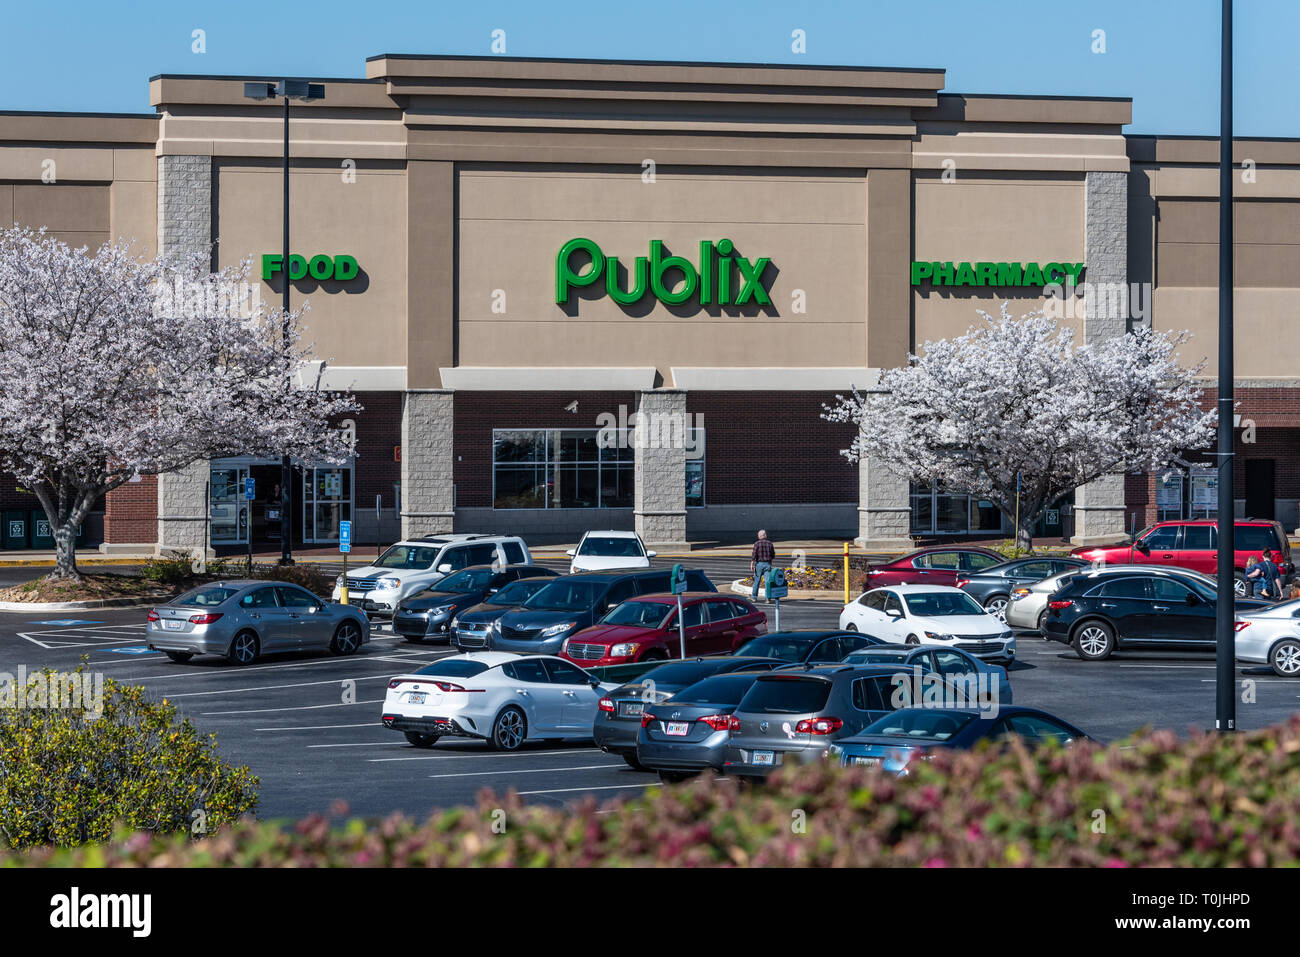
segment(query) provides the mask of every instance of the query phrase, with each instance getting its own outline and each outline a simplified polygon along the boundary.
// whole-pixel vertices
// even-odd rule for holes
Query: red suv
[[[602,666],[648,660],[662,660],[681,657],[681,640],[677,618],[676,595],[658,594],[628,599],[614,607],[597,623],[572,635],[561,648],[559,656],[584,667]],[[686,656],[730,654],[742,644],[766,632],[766,615],[743,597],[697,592],[682,595]]]
[[[1093,563],[1120,564],[1167,565],[1191,569],[1213,576],[1217,569],[1217,528],[1214,520],[1179,520],[1156,523],[1138,534],[1132,543],[1096,546],[1082,546],[1074,549],[1071,554]],[[1245,594],[1244,571],[1251,556],[1261,557],[1265,549],[1282,553],[1283,559],[1279,566],[1285,582],[1295,574],[1288,539],[1280,523],[1270,520],[1245,519],[1234,522],[1234,565],[1238,581],[1237,594]]]

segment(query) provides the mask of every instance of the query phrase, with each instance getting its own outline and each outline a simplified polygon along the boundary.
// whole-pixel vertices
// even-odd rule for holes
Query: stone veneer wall
[[[402,480],[402,538],[408,538],[453,531],[454,507],[453,465],[454,395],[451,390],[412,390],[405,394],[402,412]]]

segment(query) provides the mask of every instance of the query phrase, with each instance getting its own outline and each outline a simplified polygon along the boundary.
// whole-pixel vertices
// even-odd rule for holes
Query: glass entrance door
[[[304,468],[303,521],[304,541],[314,543],[337,543],[339,539],[340,521],[352,519],[352,467]]]
[[[210,472],[210,506],[211,540],[212,544],[247,544],[249,531],[248,503],[244,496],[244,481],[249,475],[248,467],[242,465],[230,467],[213,467]]]

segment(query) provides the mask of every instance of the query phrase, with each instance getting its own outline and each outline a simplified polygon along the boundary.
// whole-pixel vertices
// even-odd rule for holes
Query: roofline
[[[161,73],[149,76],[149,82],[164,79],[218,80],[225,81],[248,80],[300,80],[319,83],[346,83],[369,84],[383,83],[378,78],[299,76],[267,73],[263,74],[255,73],[235,74]]]
[[[1076,101],[1132,103],[1133,97],[1113,96],[1099,96],[1080,94],[1052,94],[1048,95],[1030,94],[967,93],[966,93],[955,91],[938,93],[940,98],[957,97],[968,99],[1009,99],[1031,101]]]
[[[860,66],[840,64],[797,64],[767,61],[716,61],[551,57],[528,57],[443,54],[390,54],[371,55],[365,59],[367,63],[386,59],[407,60],[481,61],[488,62],[600,64],[642,66],[751,67],[796,70],[873,71],[882,72],[929,74],[946,72],[941,68],[870,66]]]
[[[0,110],[0,116],[74,118],[100,118],[145,119],[156,120],[160,117],[154,112],[141,113],[44,110]]]

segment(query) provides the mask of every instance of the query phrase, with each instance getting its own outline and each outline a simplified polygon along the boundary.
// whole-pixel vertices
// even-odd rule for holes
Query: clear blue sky
[[[930,67],[945,68],[949,92],[1129,96],[1134,99],[1133,133],[1218,133],[1219,0],[966,0],[885,0],[717,3],[706,0],[619,0],[603,3],[335,0],[277,3],[246,0],[52,0],[40,3],[8,3],[0,43],[0,110],[149,112],[147,78],[158,73],[361,77],[366,56],[384,53],[488,55],[493,29],[506,30],[506,55]],[[1236,135],[1300,136],[1292,79],[1300,30],[1300,4],[1292,0],[1236,0]],[[791,32],[797,28],[807,33],[807,53],[791,52]],[[192,30],[206,32],[206,53],[192,53]],[[1106,53],[1092,53],[1093,30],[1105,30]]]

